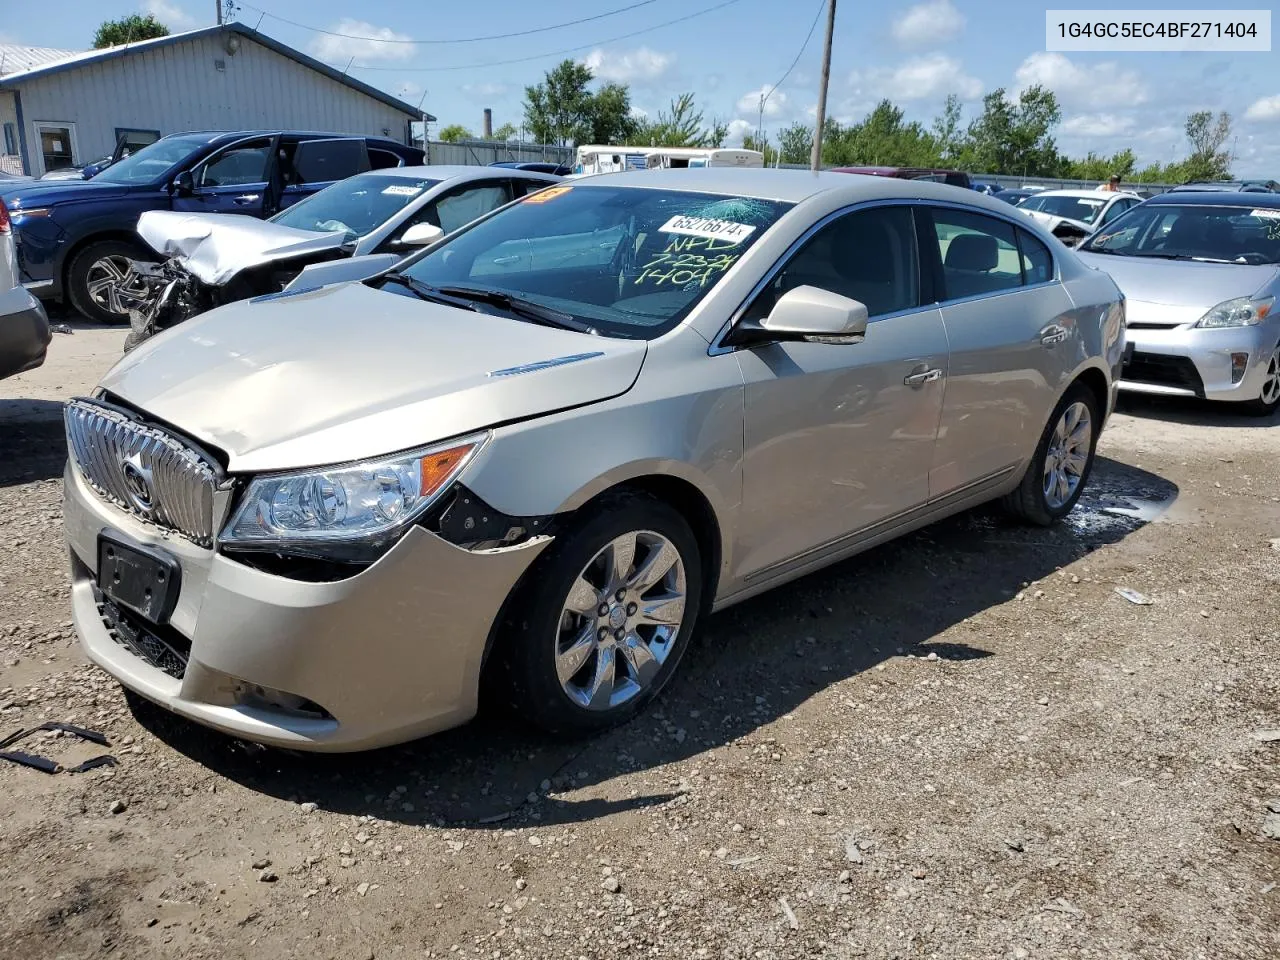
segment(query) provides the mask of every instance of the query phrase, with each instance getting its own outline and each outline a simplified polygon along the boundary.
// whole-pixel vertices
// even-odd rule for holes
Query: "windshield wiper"
[[[443,291],[422,282],[404,273],[393,272],[384,275],[380,278],[383,285],[393,283],[407,288],[421,299],[430,302],[435,302],[473,311],[477,310],[476,305],[467,300],[445,294]]]
[[[542,325],[594,335],[599,335],[598,329],[570,314],[561,312],[529,300],[500,291],[450,286],[438,288],[437,292],[446,296],[485,303],[525,319]]]
[[[1236,261],[1218,258],[1203,257],[1183,254],[1173,254],[1155,252],[1136,254],[1134,256],[1146,258],[1157,258],[1178,261],[1189,261],[1215,263],[1236,263]]]

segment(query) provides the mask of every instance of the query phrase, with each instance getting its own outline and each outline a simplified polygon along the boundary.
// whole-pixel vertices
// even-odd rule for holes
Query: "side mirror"
[[[408,228],[400,238],[398,242],[400,245],[421,247],[435,242],[444,236],[443,228],[427,223],[418,223]]]
[[[797,341],[836,344],[857,344],[865,338],[868,320],[868,309],[862,302],[813,286],[801,286],[785,292],[776,302],[768,316],[758,321],[745,321],[736,325],[727,342],[733,345],[747,345],[784,341]]]
[[[194,179],[192,173],[184,170],[175,175],[172,185],[173,191],[181,196],[187,196],[194,192]]]

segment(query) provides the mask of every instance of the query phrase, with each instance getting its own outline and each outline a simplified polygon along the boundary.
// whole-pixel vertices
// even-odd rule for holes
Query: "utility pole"
[[[811,158],[811,170],[816,171],[821,170],[822,138],[826,115],[826,104],[830,73],[830,65],[836,6],[836,0],[828,0],[828,13],[820,88],[816,116],[816,121]]]
[[[223,0],[215,0],[217,24],[222,26],[223,22]]]

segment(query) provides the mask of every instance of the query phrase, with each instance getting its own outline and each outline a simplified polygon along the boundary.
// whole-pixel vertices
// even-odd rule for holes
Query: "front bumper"
[[[490,630],[501,605],[526,569],[550,541],[546,536],[506,549],[468,551],[416,526],[376,563],[354,577],[335,582],[303,582],[259,571],[146,525],[98,498],[69,463],[65,478],[65,531],[71,555],[73,620],[88,656],[128,688],[173,712],[237,737],[299,750],[351,751],[406,741],[464,723],[476,712],[480,670]],[[144,546],[160,549],[175,557],[182,569],[181,590],[167,628],[172,638],[190,644],[185,671],[175,678],[115,640],[103,617],[95,591],[99,532],[109,528]],[[323,708],[322,715],[265,704],[257,687],[286,692]]]
[[[1280,334],[1275,324],[1269,322],[1249,327],[1209,329],[1182,326],[1170,329],[1130,328],[1126,331],[1127,341],[1133,344],[1133,354],[1122,371],[1120,386],[1122,390],[1151,394],[1191,396],[1220,401],[1251,401],[1260,395],[1267,364]],[[1232,376],[1232,354],[1246,354],[1248,359],[1242,376],[1236,381]]]
[[[0,380],[40,366],[44,361],[51,334],[46,312],[40,302],[21,286],[0,294]]]

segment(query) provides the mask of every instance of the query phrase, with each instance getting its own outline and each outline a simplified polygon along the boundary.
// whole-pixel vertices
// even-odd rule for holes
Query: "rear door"
[[[225,212],[263,217],[269,180],[275,167],[279,135],[265,135],[237,141],[213,153],[192,170],[193,190],[189,195],[175,195],[172,201],[173,210],[193,212]]]
[[[925,258],[933,262],[950,351],[950,369],[930,482],[931,498],[938,498],[968,485],[999,481],[1021,465],[1033,451],[1059,393],[1082,351],[1077,329],[1070,315],[1073,305],[1057,277],[1052,253],[1040,240],[1011,221],[966,210],[942,207],[922,208],[920,234],[925,240]]]
[[[301,199],[339,181],[371,169],[371,161],[366,141],[362,138],[301,139],[294,145],[284,144],[288,162],[283,165],[283,186],[278,207],[284,209]]]

